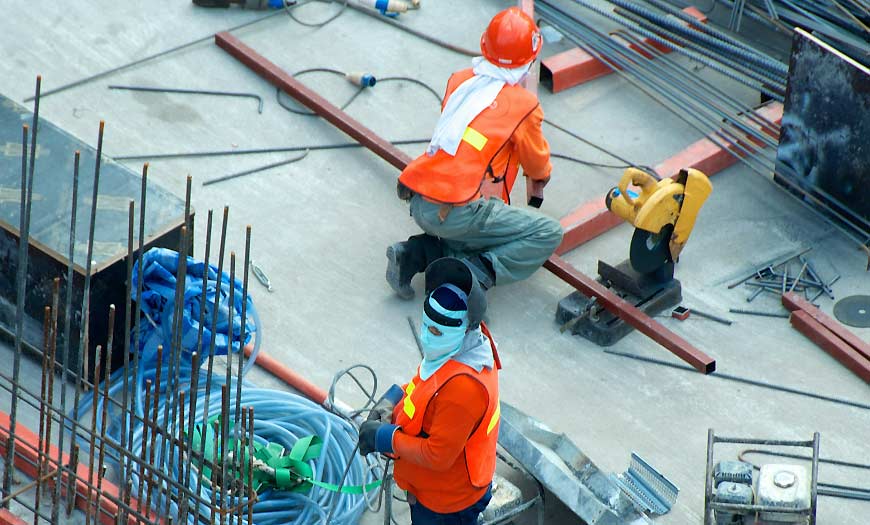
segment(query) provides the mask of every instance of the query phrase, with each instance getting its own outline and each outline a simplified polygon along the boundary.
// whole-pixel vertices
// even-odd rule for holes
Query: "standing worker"
[[[413,525],[445,524],[454,525],[475,524],[491,498],[491,485],[496,463],[496,448],[500,417],[498,383],[499,361],[495,345],[481,320],[486,308],[485,294],[467,264],[457,258],[441,258],[425,269],[425,296],[420,340],[424,357],[414,378],[402,388],[394,384],[372,410],[360,429],[360,453],[364,456],[372,452],[386,453],[394,456],[394,477],[398,486],[407,491]]]
[[[559,222],[538,212],[510,206],[510,193],[521,165],[526,176],[545,185],[549,181],[551,169],[549,146],[542,133],[543,112],[535,95],[520,86],[540,51],[543,41],[539,30],[532,19],[518,8],[513,7],[496,14],[482,35],[480,45],[483,56],[472,59],[472,67],[455,73],[449,78],[441,115],[426,152],[407,165],[399,177],[397,194],[410,202],[411,215],[425,233],[388,247],[386,279],[400,297],[408,299],[414,295],[410,280],[436,258],[448,255],[466,259],[484,289],[528,278],[550,256],[561,241],[562,231]]]

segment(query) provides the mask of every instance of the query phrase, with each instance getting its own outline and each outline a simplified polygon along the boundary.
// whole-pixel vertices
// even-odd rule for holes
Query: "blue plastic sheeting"
[[[185,281],[181,328],[182,359],[190,359],[190,354],[195,351],[204,356],[208,356],[213,332],[212,327],[215,299],[220,292],[219,308],[216,325],[214,355],[226,355],[230,344],[229,328],[232,324],[232,340],[233,352],[238,352],[241,333],[241,309],[243,297],[242,282],[235,278],[232,284],[234,288],[232,319],[230,323],[229,295],[231,283],[229,276],[225,271],[218,282],[218,269],[209,264],[206,275],[206,264],[187,256],[187,273]],[[164,345],[164,361],[169,359],[172,337],[179,256],[177,252],[162,248],[154,248],[143,254],[144,276],[141,301],[137,296],[140,275],[138,261],[134,265],[131,285],[132,295],[145,317],[140,323],[139,338],[140,357],[147,362],[156,360],[157,345]],[[245,345],[256,335],[258,325],[256,311],[248,295],[246,313]],[[203,320],[200,316],[204,281],[206,288],[206,301]],[[200,324],[204,327],[201,345],[197,349],[197,341]]]

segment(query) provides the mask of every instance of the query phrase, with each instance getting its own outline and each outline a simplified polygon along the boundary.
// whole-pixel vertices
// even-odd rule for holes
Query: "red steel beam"
[[[803,297],[791,292],[782,295],[782,304],[790,311],[802,311],[812,318],[845,342],[866,359],[870,361],[870,344],[860,338],[837,321],[826,314]]]
[[[870,383],[870,361],[828,328],[804,310],[800,309],[792,312],[790,319],[792,326],[832,356],[867,383]]]
[[[16,445],[14,462],[17,469],[29,477],[35,478],[38,455],[36,445],[39,441],[38,435],[19,422],[16,426],[16,440],[20,443],[25,443],[31,446]],[[116,502],[103,494],[108,494],[111,498],[118,499],[120,492],[117,486],[103,478],[100,493],[96,493],[95,489],[91,490],[92,497],[98,497],[98,519],[104,525],[115,525],[119,511]],[[85,512],[90,512],[92,503],[86,500],[87,491],[86,481],[89,477],[87,465],[79,463],[76,468],[75,482],[76,486],[75,506]],[[0,453],[5,454],[9,440],[10,417],[7,413],[0,411]],[[130,507],[149,517],[149,523],[164,523],[163,518],[151,514],[149,510],[143,509],[135,498],[130,497]],[[49,469],[57,468],[56,461],[59,449],[51,444],[48,459]],[[64,471],[61,477],[61,492],[66,495],[68,474]],[[142,525],[141,521],[128,514],[127,525]],[[69,455],[63,454],[62,461],[65,466],[69,463]],[[97,483],[96,477],[93,482],[94,487]],[[56,481],[48,483],[53,486]]]
[[[0,525],[27,525],[27,523],[23,520],[6,509],[0,509]]]
[[[571,211],[560,220],[564,232],[562,242],[555,253],[561,255],[602,234],[624,221],[606,208],[603,195],[585,203]],[[657,165],[654,169],[662,177],[669,176],[675,179],[680,169],[695,168],[711,176],[735,164],[738,158],[729,152],[737,149],[731,144],[725,150],[708,138],[703,138]],[[755,111],[760,117],[776,124],[781,123],[783,107],[780,103],[768,103]],[[778,139],[778,131],[765,127],[764,132]],[[759,129],[761,128],[750,121],[746,124]]]
[[[313,111],[338,127],[399,169],[403,169],[411,159],[353,119],[341,110],[307,89],[285,72],[227,33],[219,33],[214,37],[219,46],[263,77],[306,105]],[[703,373],[710,373],[715,370],[715,361],[629,303],[616,296],[557,256],[553,256],[543,265],[552,273],[585,294],[598,296],[608,309],[645,334],[689,363]]]
[[[382,138],[340,109],[297,80],[292,76],[227,32],[215,33],[215,41],[217,45],[270,83],[276,86],[325,119],[398,169],[402,169],[413,159]]]
[[[551,91],[555,93],[609,74],[613,72],[611,68],[580,48],[574,48],[549,57],[541,62],[541,82],[550,87]],[[702,23],[707,23],[707,17],[695,7],[688,7],[682,10]],[[643,42],[664,53],[672,52],[671,48],[649,38],[644,38]],[[652,58],[648,52],[632,44],[627,46],[649,59]]]
[[[700,372],[709,374],[715,371],[715,360],[696,348],[688,342],[653,319],[632,304],[619,297],[601,284],[577,270],[558,255],[553,255],[544,263],[544,267],[585,295],[596,297],[603,307],[655,341],[692,366]]]
[[[326,405],[328,401],[328,393],[324,390],[311,382],[273,357],[267,355],[262,351],[258,351],[256,358],[255,363],[276,377],[300,392],[303,395],[309,399],[321,405]],[[246,357],[250,357],[252,350],[252,345],[247,345],[243,349]]]

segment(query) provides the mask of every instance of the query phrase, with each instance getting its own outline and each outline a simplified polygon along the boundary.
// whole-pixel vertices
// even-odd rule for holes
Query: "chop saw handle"
[[[630,167],[625,170],[621,179],[617,187],[618,187],[620,194],[626,201],[630,205],[634,206],[634,201],[627,190],[629,185],[633,185],[641,188],[642,194],[646,194],[650,193],[654,190],[657,183],[656,179],[651,175],[637,168]]]

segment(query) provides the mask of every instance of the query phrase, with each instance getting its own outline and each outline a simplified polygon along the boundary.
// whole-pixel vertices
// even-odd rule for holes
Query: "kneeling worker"
[[[438,257],[451,256],[465,259],[484,288],[526,279],[545,262],[562,240],[562,229],[558,221],[529,209],[509,206],[510,193],[521,165],[527,177],[545,183],[549,181],[551,169],[549,146],[542,133],[543,112],[535,95],[519,85],[527,75],[542,46],[541,34],[533,20],[518,8],[513,7],[496,14],[481,38],[482,57],[473,58],[471,68],[454,73],[449,80],[441,115],[426,152],[408,164],[399,177],[398,190],[400,198],[409,199],[411,215],[425,233],[388,247],[386,280],[399,296],[407,299],[414,296],[410,279]]]
[[[486,507],[491,497],[491,485],[496,463],[496,448],[499,426],[498,357],[495,346],[481,320],[486,307],[485,295],[466,263],[456,258],[442,258],[431,264],[425,271],[426,296],[422,316],[421,339],[424,357],[414,378],[402,388],[395,384],[373,409],[360,429],[360,453],[382,452],[395,457],[394,477],[399,487],[407,491],[413,525],[442,524],[476,524],[478,516]]]

